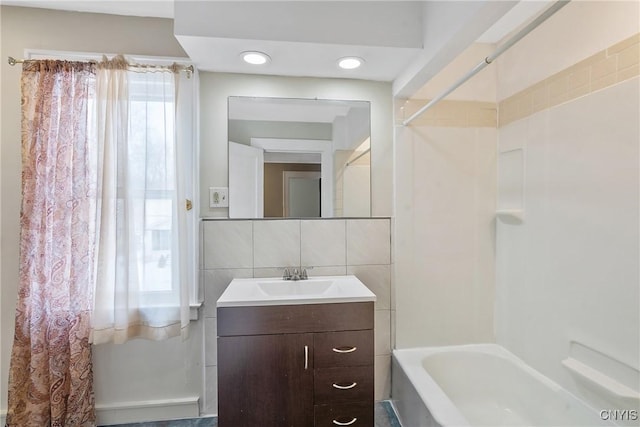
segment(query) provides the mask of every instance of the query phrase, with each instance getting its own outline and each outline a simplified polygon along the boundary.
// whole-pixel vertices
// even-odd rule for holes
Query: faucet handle
[[[290,280],[291,278],[291,274],[289,270],[289,268],[284,268],[283,276],[283,280]]]
[[[313,266],[308,266],[310,267],[302,267],[302,271],[301,276],[303,280],[304,280],[308,279],[308,275],[307,270],[312,270],[313,268]]]

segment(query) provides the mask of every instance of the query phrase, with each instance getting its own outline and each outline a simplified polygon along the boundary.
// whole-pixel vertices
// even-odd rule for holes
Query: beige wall
[[[640,33],[635,34],[589,56],[565,69],[551,75],[533,85],[518,92],[501,101],[499,105],[500,115],[499,126],[503,126],[515,121],[531,115],[539,111],[545,110],[625,81],[640,74]]]
[[[331,99],[369,101],[371,105],[371,138],[372,216],[390,216],[392,211],[393,161],[392,143],[393,137],[393,109],[390,83],[343,79],[297,78],[274,76],[233,74],[200,72],[201,135],[200,156],[201,160],[200,177],[201,217],[228,217],[228,208],[208,208],[208,187],[228,187],[227,148],[227,97],[232,96],[245,96]]]
[[[598,409],[640,409],[629,402],[621,402],[599,389],[586,386],[560,363],[570,356],[637,391],[640,354],[639,219],[640,91],[638,60],[640,53],[640,2],[577,2],[573,1],[498,59],[498,89],[500,104],[499,159],[510,150],[521,149],[523,154],[518,174],[499,177],[499,188],[512,188],[515,182],[523,180],[524,222],[518,226],[497,222],[497,289],[496,314],[497,340],[539,371]],[[547,102],[531,108],[540,88]],[[517,104],[528,104],[529,110],[512,110],[511,99]],[[503,190],[498,196],[502,200],[509,195]]]
[[[498,81],[497,100],[501,101],[510,96],[541,81],[553,74],[565,69],[602,50],[638,32],[640,9],[640,2],[632,0],[614,1],[573,1],[560,10],[540,27],[518,42],[514,47],[507,51],[496,61]]]
[[[495,50],[496,45],[487,43],[474,43],[463,51],[418,91],[412,95],[410,99],[433,99],[481,62]],[[467,101],[496,102],[496,67],[487,67],[478,73],[476,77],[468,80],[447,97],[448,101],[460,100]]]
[[[397,129],[396,140],[396,206],[394,236],[394,286],[396,293],[396,348],[489,342],[494,342],[493,322],[494,292],[494,227],[497,130],[493,127],[474,127],[411,126]]]
[[[1,221],[0,294],[1,298],[0,387],[0,414],[5,414],[7,402],[6,388],[13,333],[18,277],[19,217],[21,196],[20,181],[20,66],[11,67],[6,62],[7,55],[22,59],[25,49],[147,55],[180,57],[186,56],[173,36],[172,20],[63,12],[2,6],[1,10],[1,117],[2,123],[0,137]],[[121,408],[135,402],[167,404],[168,399],[183,399],[184,406],[168,407],[173,416],[193,415],[197,408],[195,401],[201,393],[202,363],[202,332],[200,322],[194,322],[189,341],[181,342],[179,338],[159,343],[135,341],[119,346],[104,345],[95,348],[94,359],[96,399],[100,421],[109,423],[127,419],[152,419],[156,416],[168,418],[159,412],[140,413],[133,409],[125,410]]]
[[[406,127],[396,126],[395,149],[394,288],[396,293],[395,334],[397,348],[459,344],[494,341],[493,314],[495,291],[494,217],[496,197],[496,147],[497,141],[495,91],[496,77],[495,68],[487,67],[449,98],[437,104]],[[407,102],[399,99],[396,106],[396,123],[403,117],[408,117],[431,98],[437,95],[488,53],[490,45],[472,45]]]

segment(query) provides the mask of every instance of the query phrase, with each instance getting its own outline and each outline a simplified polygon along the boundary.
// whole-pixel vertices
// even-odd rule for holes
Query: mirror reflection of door
[[[289,191],[289,181],[285,180],[285,176],[302,177],[308,177],[303,173],[311,172],[316,181],[321,174],[321,164],[311,163],[296,163],[264,162],[264,218],[271,218],[293,217],[292,214],[285,214],[285,196]],[[312,217],[318,217],[322,215],[316,213]],[[309,211],[316,212],[313,208]],[[305,215],[306,218],[313,215]],[[317,196],[322,198],[322,195]]]
[[[285,171],[283,174],[283,207],[284,217],[304,218],[321,217],[321,172],[315,172]]]
[[[261,149],[229,141],[229,213],[231,218],[263,218],[263,199],[264,155],[264,151]]]

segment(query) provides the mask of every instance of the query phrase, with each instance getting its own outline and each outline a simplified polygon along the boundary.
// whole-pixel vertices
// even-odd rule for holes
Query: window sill
[[[194,303],[190,304],[190,321],[194,321],[199,319],[199,315],[200,309],[201,308],[203,304],[202,302],[197,302],[199,303]]]
[[[161,306],[152,306],[140,307],[139,310],[141,316],[146,319],[153,319],[157,318],[159,313],[165,316],[171,312],[174,317],[179,318],[179,307],[168,307],[160,305]],[[203,302],[199,302],[195,303],[189,303],[189,321],[197,321],[199,317],[200,308],[203,306]]]

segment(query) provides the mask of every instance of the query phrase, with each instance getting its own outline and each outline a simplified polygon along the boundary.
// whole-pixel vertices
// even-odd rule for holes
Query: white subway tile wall
[[[375,400],[388,399],[390,394],[390,368],[392,343],[391,326],[391,231],[389,218],[365,219],[268,220],[203,220],[202,232],[203,270],[201,275],[204,289],[205,361],[205,394],[202,406],[203,414],[217,415],[217,389],[216,302],[233,278],[268,277],[281,277],[285,267],[300,266],[314,268],[307,271],[312,276],[354,274],[377,296],[375,319]]]

